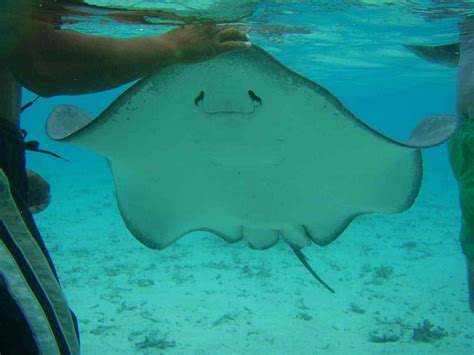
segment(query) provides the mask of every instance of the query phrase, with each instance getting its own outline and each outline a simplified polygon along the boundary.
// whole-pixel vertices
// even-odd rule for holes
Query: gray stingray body
[[[414,45],[405,45],[405,47],[417,55],[433,63],[445,65],[449,67],[454,67],[458,66],[459,62],[460,52],[460,43],[449,44],[436,46]]]
[[[117,200],[124,221],[134,236],[149,247],[163,249],[188,232],[199,230],[211,231],[230,242],[246,239],[252,248],[269,248],[281,238],[298,249],[314,243],[325,245],[336,239],[356,216],[366,213],[377,212],[391,213],[403,211],[410,207],[418,193],[422,178],[422,160],[420,148],[440,144],[448,138],[457,126],[454,117],[432,117],[420,125],[407,143],[395,141],[375,131],[353,115],[338,99],[322,87],[290,70],[257,46],[248,50],[224,54],[204,63],[168,67],[138,82],[119,97],[96,120],[72,106],[61,106],[52,113],[46,126],[50,137],[87,148],[105,156],[108,160],[115,180]]]

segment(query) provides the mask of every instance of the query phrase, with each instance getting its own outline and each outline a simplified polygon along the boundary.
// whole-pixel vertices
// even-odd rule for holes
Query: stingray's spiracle
[[[259,106],[263,105],[262,104],[262,99],[256,95],[254,91],[250,90],[248,92],[249,96],[252,100],[254,102],[258,103]]]
[[[197,105],[198,107],[200,100],[201,102],[204,98],[204,91],[200,91],[199,95],[196,97],[194,101],[196,107]]]

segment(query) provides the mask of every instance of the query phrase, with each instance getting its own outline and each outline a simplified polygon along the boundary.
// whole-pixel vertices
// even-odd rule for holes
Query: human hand
[[[190,63],[204,61],[224,52],[247,49],[251,46],[247,35],[235,28],[224,26],[217,26],[206,24],[200,25],[186,25],[171,31],[163,35],[163,39],[168,40],[170,45],[175,51],[176,61],[179,63]]]

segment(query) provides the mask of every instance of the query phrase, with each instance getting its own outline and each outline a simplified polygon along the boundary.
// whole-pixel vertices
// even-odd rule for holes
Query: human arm
[[[190,63],[206,60],[226,51],[244,49],[249,46],[247,36],[234,28],[205,25],[188,25],[159,36],[149,36],[125,39],[88,35],[68,30],[58,30],[45,23],[36,23],[32,29],[24,33],[15,52],[15,60],[11,60],[10,68],[22,85],[43,96],[51,96],[65,94],[73,95],[107,90],[148,75],[161,68],[177,63]]]

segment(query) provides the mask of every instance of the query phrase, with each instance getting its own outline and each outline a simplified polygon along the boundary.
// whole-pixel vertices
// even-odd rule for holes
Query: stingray
[[[209,231],[229,242],[245,240],[255,249],[268,249],[282,239],[288,243],[301,261],[315,276],[300,249],[313,243],[323,246],[333,242],[357,216],[373,212],[394,213],[404,211],[412,205],[419,191],[422,178],[422,158],[420,148],[441,144],[454,132],[457,122],[453,116],[435,116],[427,118],[418,125],[407,142],[396,141],[378,132],[351,113],[336,97],[323,87],[289,69],[259,47],[255,46],[248,50],[223,54],[207,62],[167,67],[139,81],[123,93],[95,119],[76,107],[65,105],[54,109],[47,122],[47,133],[52,139],[84,147],[106,157],[113,175],[118,206],[126,226],[137,239],[150,248],[163,249],[184,235],[194,231]]]
[[[420,57],[437,64],[445,65],[451,67],[456,67],[459,62],[460,51],[460,47],[459,43],[451,43],[453,44],[440,45],[436,46],[422,45],[405,45],[405,47]]]

